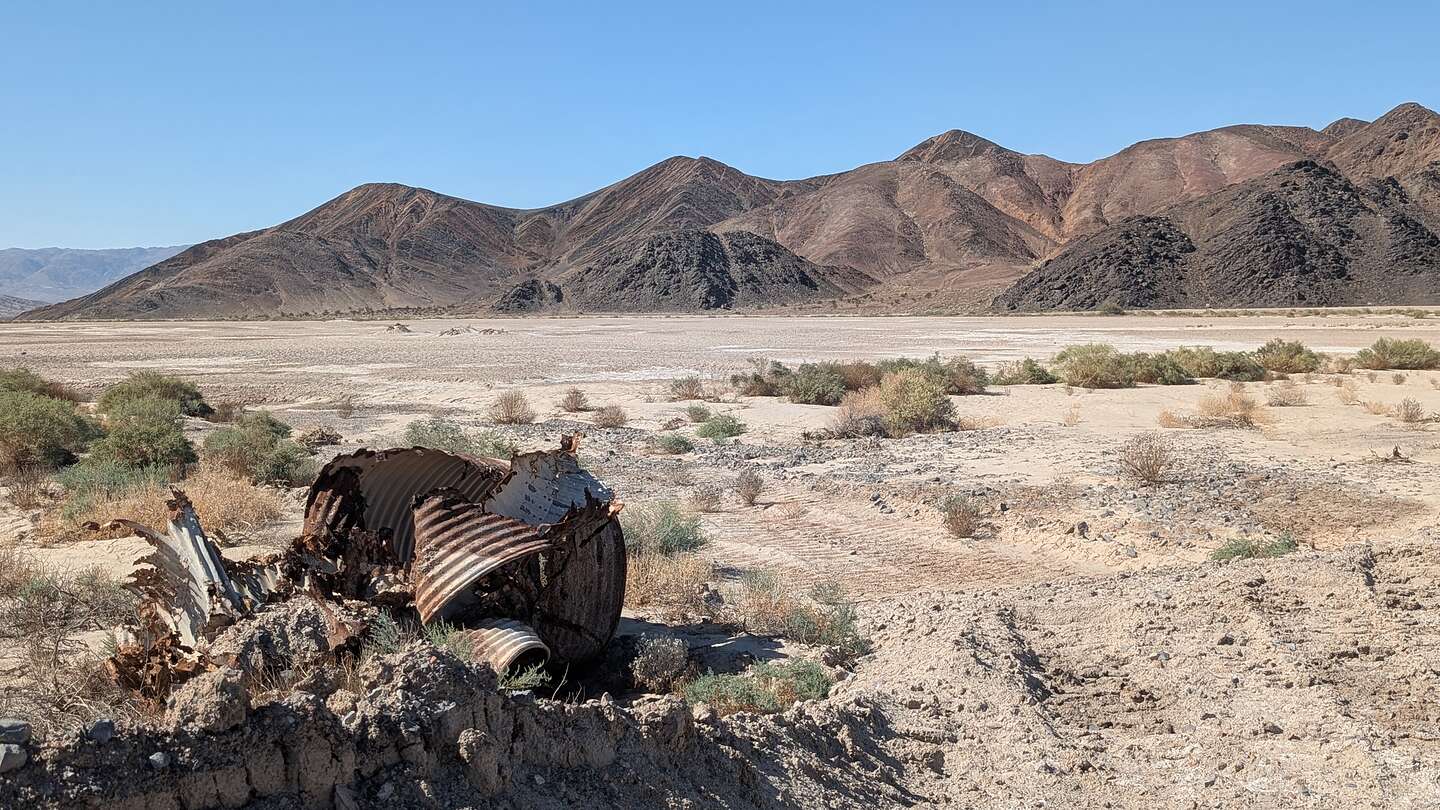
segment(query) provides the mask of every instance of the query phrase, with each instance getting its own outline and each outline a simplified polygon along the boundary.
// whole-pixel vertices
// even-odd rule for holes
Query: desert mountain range
[[[787,182],[754,177],[709,158],[673,157],[586,196],[545,208],[522,210],[478,203],[397,184],[365,184],[278,226],[201,243],[87,295],[22,315],[34,319],[258,317],[383,312],[683,311],[811,306],[838,299],[879,308],[994,307],[1003,310],[1089,309],[1109,302],[1129,307],[1254,306],[1440,303],[1440,115],[1408,102],[1372,122],[1343,118],[1320,130],[1287,126],[1237,125],[1179,137],[1143,141],[1091,164],[1076,164],[1010,150],[958,129],[929,138],[895,158],[832,175]]]

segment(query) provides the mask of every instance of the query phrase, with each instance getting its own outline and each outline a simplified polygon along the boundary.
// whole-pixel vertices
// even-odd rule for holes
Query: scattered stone
[[[24,720],[16,718],[0,718],[0,744],[11,744],[24,745],[31,739],[31,724]]]
[[[154,752],[146,759],[151,769],[162,770],[169,767],[171,760],[170,755],[165,752]]]
[[[25,748],[16,744],[6,743],[0,745],[0,773],[5,773],[16,770],[25,765],[28,761],[29,756]]]
[[[92,741],[99,744],[104,744],[110,741],[115,735],[115,725],[113,720],[107,719],[99,719],[90,725],[86,732],[86,737]]]

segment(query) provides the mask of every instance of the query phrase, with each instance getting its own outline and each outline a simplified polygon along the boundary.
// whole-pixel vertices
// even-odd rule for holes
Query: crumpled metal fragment
[[[115,522],[146,537],[156,549],[130,583],[142,597],[138,623],[122,631],[123,642],[109,664],[118,681],[151,697],[162,697],[173,682],[208,667],[202,647],[219,629],[252,612],[257,605],[308,592],[321,602],[358,599],[396,611],[414,610],[422,623],[447,622],[459,628],[473,657],[502,671],[523,660],[579,662],[599,655],[614,634],[623,600],[626,557],[612,491],[577,463],[578,436],[568,436],[557,450],[516,455],[509,462],[453,454],[426,448],[363,450],[336,458],[322,470],[308,495],[303,534],[285,551],[262,560],[226,561],[205,535],[188,500],[176,490],[167,535],[127,521]],[[327,609],[327,640],[332,651],[357,650],[366,628]]]

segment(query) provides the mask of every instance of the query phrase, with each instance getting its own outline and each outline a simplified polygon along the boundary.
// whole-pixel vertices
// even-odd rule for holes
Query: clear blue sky
[[[1083,162],[1112,153],[1134,141],[1245,122],[1323,125],[1342,115],[1372,118],[1405,100],[1440,106],[1440,4],[1428,2],[986,3],[827,2],[631,3],[188,2],[10,3],[0,18],[0,246],[105,247],[193,242],[280,222],[364,181],[396,181],[495,204],[532,208],[577,196],[674,154],[708,155],[756,175],[795,179],[892,157],[925,137],[950,128],[968,129],[1014,149]]]

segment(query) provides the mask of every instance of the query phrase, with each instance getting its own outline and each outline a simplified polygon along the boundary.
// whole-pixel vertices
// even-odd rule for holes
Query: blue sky
[[[577,196],[674,154],[708,155],[752,174],[787,179],[826,173],[893,156],[926,137],[953,127],[970,130],[1017,150],[1088,162],[1137,141],[1248,121],[1321,126],[1342,115],[1372,118],[1406,100],[1440,107],[1440,4],[1428,3],[889,3],[458,3],[211,3],[10,3],[0,24],[0,246],[106,247],[191,242],[275,224],[365,181],[396,181],[495,204],[532,208]]]

